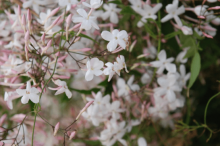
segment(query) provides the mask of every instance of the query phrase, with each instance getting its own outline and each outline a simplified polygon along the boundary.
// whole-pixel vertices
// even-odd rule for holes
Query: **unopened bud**
[[[60,15],[58,18],[54,20],[52,24],[47,28],[45,32],[47,33],[50,29],[51,29],[57,24],[61,17]]]
[[[26,22],[25,15],[23,15],[22,18],[22,24],[25,28],[26,25]]]
[[[55,125],[54,132],[54,137],[56,135],[59,129],[60,123],[59,122]]]
[[[43,33],[42,37],[41,35],[41,39],[43,46],[45,43],[45,33]]]
[[[149,53],[147,53],[145,54],[140,55],[136,58],[139,59],[145,57],[149,55]]]
[[[27,43],[28,42],[30,38],[30,34],[28,30],[25,34],[25,43]]]
[[[85,106],[80,112],[76,118],[76,120],[78,120],[82,113],[95,101],[91,101],[89,102],[85,105]]]
[[[75,131],[71,132],[71,133],[69,137],[69,140],[73,139],[75,137],[76,133],[76,131]]]
[[[29,8],[27,12],[27,17],[28,21],[31,21],[31,13]]]
[[[18,15],[21,16],[21,8],[19,4],[18,7]]]
[[[47,18],[49,18],[56,14],[59,10],[61,8],[57,7],[59,8],[55,8],[54,11],[53,9]]]
[[[7,115],[6,114],[2,115],[2,117],[0,119],[0,126],[2,126],[4,122],[7,117]]]
[[[44,53],[50,48],[52,44],[52,40],[49,40],[46,47],[43,48],[41,55],[43,55],[43,53]]]
[[[136,39],[131,45],[129,50],[131,53],[137,41]]]
[[[75,43],[80,40],[81,37],[77,37],[75,41],[73,42]]]
[[[69,26],[71,22],[72,14],[69,14],[66,20],[67,26]]]

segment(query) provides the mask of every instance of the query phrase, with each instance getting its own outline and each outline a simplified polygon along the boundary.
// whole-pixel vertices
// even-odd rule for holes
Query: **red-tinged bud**
[[[58,8],[60,7],[56,8],[53,10],[51,12],[47,18],[49,18],[53,16],[58,12],[60,8]]]
[[[209,10],[216,10],[220,9],[220,6],[214,6],[216,7],[211,7],[207,9]]]
[[[73,9],[77,7],[77,5],[75,4],[73,5],[71,5],[71,9]]]
[[[46,33],[47,32],[55,26],[59,21],[61,17],[60,15],[59,17],[55,19],[51,25],[46,29]]]
[[[77,37],[75,41],[74,42],[74,43],[80,40],[81,37]]]
[[[56,135],[59,129],[60,123],[59,122],[55,125],[54,132],[54,137]]]
[[[70,76],[60,75],[54,75],[54,79],[70,79]]]
[[[31,21],[31,13],[29,8],[27,12],[27,17],[28,21]]]
[[[44,45],[45,39],[45,33],[43,33],[42,37],[41,35],[41,40]]]
[[[52,40],[49,40],[47,44],[47,48],[51,47],[52,43]]]
[[[18,15],[21,16],[21,8],[19,4],[18,7]]]
[[[204,36],[208,38],[212,38],[213,40],[213,37],[212,36],[207,34],[204,32],[202,32]]]
[[[198,16],[198,18],[202,19],[206,19],[205,18],[204,16]]]
[[[23,24],[25,28],[26,23],[26,19],[24,14],[22,17],[22,26]]]
[[[76,131],[75,131],[71,132],[71,133],[69,137],[69,140],[73,139],[75,137],[76,133]]]
[[[71,31],[79,29],[81,25],[81,23],[77,24],[70,29],[69,31]]]
[[[2,126],[4,122],[7,117],[7,115],[6,114],[2,115],[2,117],[0,119],[0,126]]]
[[[69,14],[66,20],[67,26],[69,26],[71,22],[72,14]]]
[[[58,57],[60,54],[60,52],[55,53],[56,56]]]
[[[28,30],[25,34],[25,42],[28,42],[30,38],[30,34]]]
[[[56,18],[52,24],[54,26],[57,24],[61,17],[60,15],[58,18]]]
[[[65,55],[61,57],[59,57],[58,62],[60,62],[64,60],[64,59],[68,57],[68,54]]]
[[[52,40],[49,40],[47,44],[47,46],[42,49],[41,55],[43,55],[43,53],[44,53],[50,48],[52,44]]]
[[[89,102],[85,105],[85,106],[80,112],[76,118],[76,120],[78,120],[82,113],[95,101],[91,101]]]

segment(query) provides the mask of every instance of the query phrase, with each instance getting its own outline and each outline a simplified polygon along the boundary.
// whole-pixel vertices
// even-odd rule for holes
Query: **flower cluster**
[[[200,40],[213,38],[218,30],[214,26],[220,25],[220,19],[215,11],[220,9],[220,6],[213,6],[217,0],[204,0],[201,5],[193,6],[187,1],[173,0],[171,4],[164,5],[159,2],[154,4],[149,0],[145,1],[139,0],[120,1],[87,0],[21,0],[14,0],[0,3],[4,11],[0,11],[0,45],[0,86],[2,90],[0,96],[1,111],[0,126],[0,146],[5,144],[12,145],[52,145],[67,144],[66,139],[72,140],[68,143],[75,143],[74,138],[81,140],[85,139],[93,141],[98,140],[103,146],[111,146],[119,142],[124,146],[130,145],[147,146],[146,140],[154,143],[148,136],[140,133],[141,128],[158,122],[164,127],[175,129],[174,120],[182,117],[181,109],[185,104],[185,91],[193,85],[199,73],[201,62],[199,53],[200,49]],[[175,45],[178,49],[174,48],[166,43],[171,39],[176,40]],[[163,25],[173,26],[172,32],[164,31]],[[190,59],[192,56],[191,73],[187,72]],[[45,142],[38,142],[37,139],[45,138]],[[163,11],[162,7],[166,8],[162,16]],[[52,130],[48,131],[48,125]],[[12,114],[7,111],[12,110]],[[20,113],[15,115],[15,111]],[[190,82],[187,86],[188,79]],[[44,138],[41,133],[45,134]]]

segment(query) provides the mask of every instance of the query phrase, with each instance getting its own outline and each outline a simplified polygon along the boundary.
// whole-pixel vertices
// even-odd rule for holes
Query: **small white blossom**
[[[73,22],[76,23],[81,23],[81,27],[79,27],[86,30],[90,30],[93,26],[95,29],[99,29],[99,28],[95,21],[96,21],[96,17],[92,16],[89,16],[85,10],[80,8],[80,9],[77,10],[78,14],[82,17],[73,17]]]
[[[179,0],[173,0],[173,3],[172,4],[168,4],[166,7],[166,10],[168,13],[165,17],[161,19],[161,22],[165,22],[173,18],[174,18],[174,19],[179,26],[182,26],[182,23],[179,17],[177,16],[183,14],[185,11],[185,9],[183,5],[182,6],[178,8],[178,6]]]
[[[26,89],[16,89],[16,91],[21,97],[22,95],[21,102],[24,104],[28,103],[29,99],[34,103],[39,103],[39,94],[38,96],[39,91],[34,87],[31,87],[31,84],[29,80],[26,85]]]
[[[125,30],[121,30],[119,33],[119,30],[115,29],[114,29],[111,34],[109,31],[103,31],[101,34],[102,38],[110,42],[107,45],[107,47],[108,51],[112,52],[113,51],[116,49],[117,45],[119,45],[124,49],[126,48],[126,44],[128,39],[128,35],[126,31]]]
[[[100,69],[102,69],[104,65],[104,63],[97,58],[92,58],[92,59],[87,61],[87,71],[85,77],[86,80],[88,81],[92,80],[94,75],[98,76],[102,74],[104,72]]]
[[[152,66],[158,68],[157,72],[158,74],[162,74],[165,68],[166,68],[167,71],[171,73],[172,73],[176,72],[176,68],[175,64],[170,63],[175,59],[172,57],[167,59],[166,56],[166,52],[163,50],[162,49],[158,55],[158,59],[159,59],[158,61],[154,61],[150,63]]]

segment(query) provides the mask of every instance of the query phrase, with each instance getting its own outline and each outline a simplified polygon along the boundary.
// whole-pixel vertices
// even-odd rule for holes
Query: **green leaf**
[[[108,82],[108,78],[105,78],[107,79],[98,84],[98,86],[104,86],[102,87],[108,86],[106,85],[110,82]]]
[[[107,2],[109,3],[113,3],[119,5],[124,5],[120,2],[122,1],[114,0],[112,1]]]
[[[195,30],[193,33],[193,36],[199,40],[201,40],[205,38],[201,36],[200,36]]]
[[[167,40],[171,38],[176,36],[177,35],[182,34],[183,33],[179,30],[180,31],[177,31],[170,33],[164,36],[166,37],[163,37]]]
[[[187,51],[187,52],[185,56],[183,57],[185,58],[189,58],[193,56],[194,56],[194,55],[196,52],[196,48],[192,47]]]
[[[129,6],[125,6],[121,11],[120,13],[123,14],[128,14],[133,15],[131,14],[137,15],[137,13]]]
[[[188,88],[191,88],[199,74],[201,66],[201,61],[200,54],[197,52],[196,52],[193,58],[191,65],[191,73],[190,80],[188,86]]]
[[[94,43],[99,43],[97,41],[90,37],[84,34],[80,33],[79,36],[82,37],[92,40]]]
[[[145,23],[142,21],[142,24],[143,22],[145,27],[145,29],[150,35],[152,37],[155,39],[158,38],[156,36],[149,27],[148,24]]]

